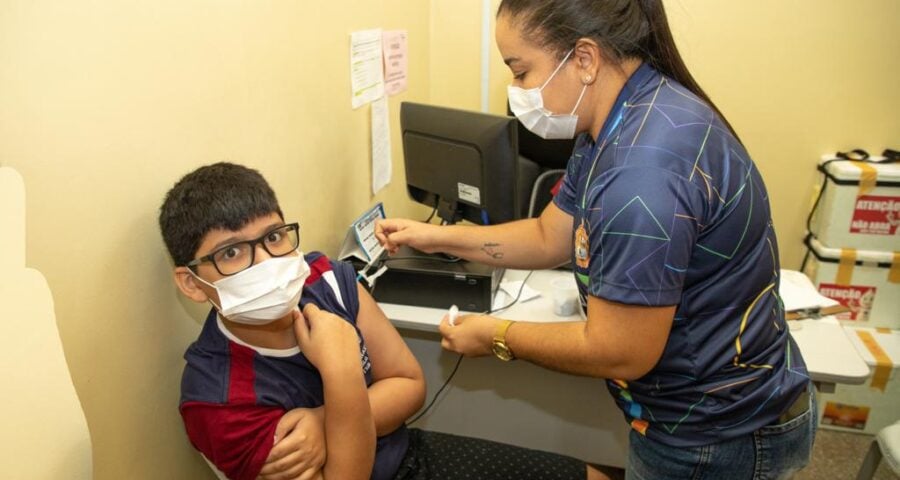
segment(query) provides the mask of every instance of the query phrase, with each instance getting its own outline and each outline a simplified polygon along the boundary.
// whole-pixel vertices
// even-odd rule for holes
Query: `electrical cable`
[[[525,285],[535,271],[531,269],[522,282],[522,284],[519,289],[515,298],[509,303],[501,307],[492,309],[484,313],[486,314],[492,314],[500,312],[505,310],[511,307],[518,302],[524,289]]]
[[[410,426],[420,419],[424,415],[429,412],[429,411],[443,390],[448,386],[450,381],[456,373],[460,365],[463,358],[464,358],[462,354],[458,354],[458,357],[454,367],[447,379],[442,385],[432,398],[428,405],[417,415],[406,423],[407,426]]]
[[[426,407],[419,412],[414,418],[406,422],[407,427],[412,425],[427,413],[428,413],[440,395],[449,384],[458,370],[463,358],[463,354],[459,354],[453,369]],[[531,270],[526,276],[518,290],[516,297],[508,304],[495,309],[491,309],[481,313],[481,315],[488,315],[508,309],[518,302],[524,289],[525,285],[535,270]],[[501,281],[506,272],[504,271]],[[499,290],[499,282],[498,283]]]
[[[430,223],[430,222],[433,218],[438,208],[437,204],[436,204],[433,209],[431,213],[428,217],[423,223]]]

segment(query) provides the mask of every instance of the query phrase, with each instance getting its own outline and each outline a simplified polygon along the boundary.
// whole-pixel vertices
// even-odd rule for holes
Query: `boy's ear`
[[[192,300],[199,303],[205,303],[208,299],[208,295],[199,287],[198,282],[188,267],[180,266],[174,269],[174,280],[177,286],[182,293],[183,294]]]

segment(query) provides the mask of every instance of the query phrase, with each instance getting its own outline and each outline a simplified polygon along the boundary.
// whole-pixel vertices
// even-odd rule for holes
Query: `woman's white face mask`
[[[568,52],[550,76],[539,88],[524,89],[513,85],[508,85],[508,96],[511,110],[523,125],[529,130],[544,139],[571,139],[575,135],[578,117],[575,113],[584,95],[588,84],[584,85],[576,103],[570,114],[555,114],[544,108],[542,91],[563,66],[575,49]]]
[[[201,282],[217,290],[221,306],[209,300],[227,320],[248,325],[263,325],[285,317],[290,311],[298,306],[304,284],[311,271],[301,251],[298,255],[271,258],[250,267],[234,275],[225,277],[211,284],[198,276],[191,271],[192,275]]]

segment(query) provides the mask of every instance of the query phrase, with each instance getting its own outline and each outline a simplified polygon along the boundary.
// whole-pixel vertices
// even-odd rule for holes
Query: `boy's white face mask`
[[[310,273],[310,269],[301,251],[299,255],[271,258],[233,275],[225,277],[211,284],[191,272],[199,281],[216,289],[221,305],[217,305],[210,299],[211,303],[218,309],[222,316],[231,321],[249,325],[263,325],[285,317],[290,311],[298,306],[304,284]]]
[[[555,115],[545,108],[541,92],[566,62],[574,50],[569,51],[550,76],[540,87],[527,89],[511,85],[508,86],[508,96],[511,110],[523,125],[529,130],[544,139],[569,139],[574,138],[578,117],[575,113],[584,95],[587,85],[583,86],[581,93],[571,113]]]

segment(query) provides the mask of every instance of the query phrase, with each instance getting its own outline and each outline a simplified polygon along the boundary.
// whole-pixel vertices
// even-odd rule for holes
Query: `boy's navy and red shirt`
[[[186,363],[182,380],[180,410],[190,442],[228,478],[239,480],[256,479],[272,447],[277,423],[287,411],[297,408],[314,408],[324,405],[321,375],[298,348],[277,350],[255,347],[242,342],[226,329],[214,309],[208,315],[199,338],[185,352]],[[359,306],[355,272],[348,264],[332,261],[320,253],[314,252],[305,256],[311,271],[301,296],[300,305],[311,303],[344,319],[353,325],[360,339],[360,362],[368,386],[373,382],[370,363],[365,344],[356,322]],[[390,434],[378,438],[372,479],[392,478],[405,454],[408,444],[408,434],[404,425]]]

